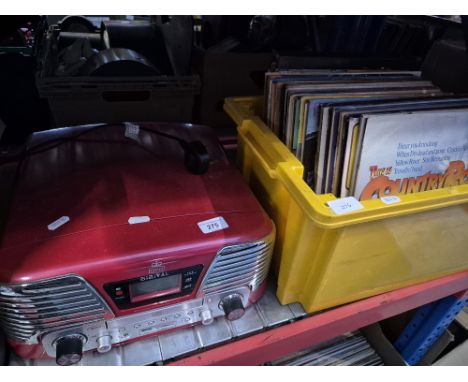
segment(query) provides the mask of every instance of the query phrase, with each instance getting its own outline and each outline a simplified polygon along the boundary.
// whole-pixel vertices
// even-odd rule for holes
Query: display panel
[[[177,274],[169,276],[130,284],[130,293],[132,302],[136,302],[151,298],[157,297],[174,293],[180,292],[181,288],[181,274]]]
[[[122,280],[110,283],[104,285],[104,288],[119,309],[127,309],[158,301],[176,298],[192,293],[197,284],[198,279],[203,269],[203,265],[199,264],[193,266],[167,272],[164,276],[160,275],[152,274],[141,275],[132,279]],[[153,280],[161,280],[172,276],[180,277],[180,284],[173,288],[169,288],[175,283],[175,279],[167,280],[154,283],[146,283]],[[146,284],[138,288],[137,284],[142,284]]]

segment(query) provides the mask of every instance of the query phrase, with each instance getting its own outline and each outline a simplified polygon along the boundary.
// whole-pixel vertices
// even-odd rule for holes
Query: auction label
[[[229,227],[227,223],[223,217],[217,217],[208,220],[202,221],[197,223],[201,231],[205,234],[206,234],[218,231],[225,229]]]

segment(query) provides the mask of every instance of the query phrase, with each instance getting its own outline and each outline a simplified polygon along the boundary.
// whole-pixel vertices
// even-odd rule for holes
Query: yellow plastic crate
[[[309,313],[468,269],[468,184],[459,186],[400,196],[401,202],[389,206],[378,200],[363,200],[364,209],[341,215],[335,215],[325,203],[336,198],[333,194],[316,195],[303,180],[303,166],[287,148],[260,119],[263,97],[226,98],[224,109],[238,125],[238,163],[247,182],[276,224],[277,236],[273,268],[278,274],[278,299],[284,304],[299,301]]]

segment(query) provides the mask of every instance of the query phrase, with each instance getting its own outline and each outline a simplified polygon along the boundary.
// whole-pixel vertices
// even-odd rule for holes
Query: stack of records
[[[381,358],[359,331],[354,333],[349,333],[299,352],[292,354],[280,359],[268,363],[267,366],[363,366],[383,366],[384,364]]]
[[[456,97],[444,93],[430,82],[420,78],[420,72],[402,71],[340,71],[318,70],[290,70],[266,73],[265,86],[265,118],[268,125],[304,165],[304,179],[317,194],[332,193],[338,197],[352,196],[361,200],[418,192],[463,184],[468,181],[468,97]]]

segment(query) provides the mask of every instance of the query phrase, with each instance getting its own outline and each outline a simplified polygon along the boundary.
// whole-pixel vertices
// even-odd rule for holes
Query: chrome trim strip
[[[113,317],[113,313],[105,301],[89,283],[79,275],[70,274],[30,283],[0,285],[0,323],[9,338],[29,344],[35,344],[39,342],[39,337],[48,331],[75,326],[77,323],[95,321]]]
[[[229,289],[224,288],[222,292],[201,297],[196,298],[173,305],[115,318],[111,320],[97,322],[92,324],[85,322],[70,328],[55,331],[47,333],[42,339],[42,345],[49,356],[54,357],[55,353],[54,343],[57,338],[68,335],[83,335],[88,339],[83,346],[83,352],[96,349],[98,338],[105,335],[110,335],[112,344],[116,344],[133,339],[136,339],[149,334],[155,334],[182,326],[196,324],[201,322],[201,312],[209,310],[214,318],[224,316],[224,311],[221,309],[219,304],[223,297],[233,293],[241,295],[244,306],[249,306],[250,289],[246,286],[241,288]]]
[[[0,301],[0,307],[4,307],[29,310],[27,309],[43,309],[41,306],[50,304],[51,300],[50,298],[42,301],[38,301],[30,302],[32,301],[24,302],[10,302]],[[80,296],[84,298],[92,298],[93,296],[90,292],[85,294],[80,294],[67,297],[61,297],[51,299],[55,302],[59,302],[60,304],[64,303],[65,304],[70,301],[76,300],[76,296]]]
[[[234,272],[235,276],[229,275],[222,275],[214,277],[210,276],[210,280],[208,281],[206,285],[215,284],[220,282],[224,282],[233,281],[254,277],[262,271],[268,271],[269,264],[268,259],[265,259],[266,263],[265,263],[260,266],[249,268],[247,268],[247,272],[242,273],[238,274]]]
[[[233,264],[235,266],[231,269],[219,269],[213,272],[211,276],[213,278],[223,277],[230,274],[230,273],[243,271],[248,270],[253,268],[257,268],[265,264],[269,259],[265,256],[263,257],[255,258],[253,262],[252,260],[238,262]]]
[[[265,248],[260,251],[251,253],[243,256],[241,261],[245,261],[250,260],[257,257],[262,257],[269,248]],[[230,258],[225,258],[228,256],[224,256],[219,260],[218,264],[227,265],[234,263],[239,261],[239,254],[238,256]]]
[[[11,317],[3,316],[0,320],[1,321],[16,323],[27,325],[39,325],[47,323],[48,324],[54,322],[61,322],[65,318],[73,318],[77,316],[81,316],[92,313],[97,312],[104,312],[104,309],[98,304],[94,304],[92,305],[87,305],[80,307],[74,309],[74,310],[81,309],[74,313],[65,311],[60,311],[60,316],[56,316],[58,312],[56,312],[52,315],[43,315],[39,318],[30,318],[22,319],[15,317]]]
[[[73,284],[61,286],[48,287],[44,288],[37,288],[33,287],[33,284],[30,285],[22,288],[24,294],[35,294],[46,293],[66,290],[71,289],[80,288],[81,290],[82,285],[78,283],[77,284]]]
[[[267,237],[255,242],[237,245],[233,245],[222,248],[217,254],[214,261],[210,266],[201,284],[199,294],[209,294],[227,288],[247,286],[253,291],[265,280],[270,266],[275,236],[275,228]]]
[[[17,295],[9,296],[0,296],[0,301],[8,302],[9,301],[16,301],[20,302],[24,301],[28,302],[35,301],[47,298],[49,299],[52,298],[56,298],[56,296],[64,296],[73,295],[84,292],[88,292],[87,288],[82,288],[84,289],[63,292],[61,293],[56,293],[44,296],[21,296]],[[1,294],[1,289],[0,292]]]
[[[52,306],[45,306],[41,307],[42,304],[37,307],[32,306],[30,307],[13,307],[15,308],[3,306],[0,303],[0,308],[5,310],[7,313],[10,312],[20,315],[36,315],[40,313],[40,312],[44,312],[44,314],[48,314],[45,312],[52,310],[65,309],[69,307],[81,306],[83,303],[82,301],[78,301],[74,302],[74,300],[66,302],[63,302],[59,300],[60,302],[51,307]]]

